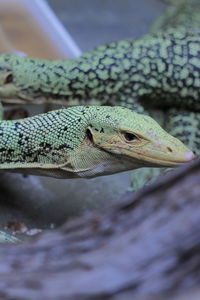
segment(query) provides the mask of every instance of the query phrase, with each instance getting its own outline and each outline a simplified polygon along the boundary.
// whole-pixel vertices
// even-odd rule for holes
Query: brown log
[[[11,300],[40,300],[77,299],[98,300],[105,299],[109,300],[130,299],[166,299],[170,294],[170,299],[174,296],[184,294],[191,289],[199,287],[200,283],[200,161],[192,164],[166,175],[157,183],[135,194],[129,193],[120,200],[119,204],[108,208],[103,211],[73,220],[58,230],[46,232],[28,242],[17,245],[2,245],[0,251],[0,299]]]

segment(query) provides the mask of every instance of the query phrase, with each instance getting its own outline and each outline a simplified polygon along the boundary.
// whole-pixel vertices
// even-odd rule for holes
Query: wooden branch
[[[96,300],[107,299],[111,300],[128,299],[155,299],[163,299],[167,295],[176,295],[176,293],[183,293],[190,288],[198,287],[200,283],[200,171],[200,162],[196,162],[163,177],[159,183],[152,185],[137,193],[129,193],[121,199],[119,204],[87,217],[75,219],[58,230],[44,233],[26,243],[12,246],[1,246],[0,253],[0,299],[25,300],[36,300],[79,299]]]

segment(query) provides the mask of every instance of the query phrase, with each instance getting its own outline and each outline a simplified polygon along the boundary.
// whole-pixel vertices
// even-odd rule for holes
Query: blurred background
[[[160,0],[142,0],[138,1],[124,0],[123,1],[117,0],[69,0],[65,1],[47,0],[0,0],[1,9],[0,16],[1,27],[8,38],[10,43],[19,50],[34,56],[47,58],[62,57],[69,57],[79,55],[80,51],[86,51],[91,49],[98,45],[109,42],[121,39],[136,38],[148,32],[151,22],[160,12],[165,6],[164,1]],[[70,36],[75,40],[76,44],[72,42]]]
[[[105,43],[122,39],[136,38],[148,32],[151,22],[161,11],[166,6],[162,0],[115,0],[74,0],[60,1],[52,0],[48,0],[48,3],[62,23],[72,36],[82,51],[90,50],[96,46]]]

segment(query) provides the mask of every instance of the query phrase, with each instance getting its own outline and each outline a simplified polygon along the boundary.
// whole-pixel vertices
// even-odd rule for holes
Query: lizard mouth
[[[194,153],[191,151],[189,151],[182,155],[182,158],[178,159],[172,158],[161,158],[161,159],[145,155],[143,155],[143,159],[149,162],[151,165],[156,166],[170,167],[174,167],[187,163],[191,162],[195,157]],[[142,164],[142,161],[141,162]]]

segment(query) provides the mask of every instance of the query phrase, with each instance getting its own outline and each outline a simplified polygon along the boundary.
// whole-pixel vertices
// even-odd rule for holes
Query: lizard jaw
[[[192,151],[188,151],[183,157],[182,159],[161,159],[153,157],[150,157],[146,156],[146,158],[143,154],[143,161],[141,161],[141,165],[143,163],[144,165],[144,160],[148,163],[149,161],[149,166],[158,167],[176,167],[183,164],[191,162],[195,157],[194,153]]]

